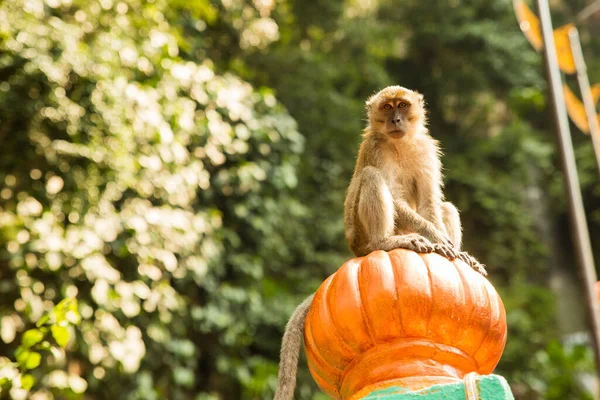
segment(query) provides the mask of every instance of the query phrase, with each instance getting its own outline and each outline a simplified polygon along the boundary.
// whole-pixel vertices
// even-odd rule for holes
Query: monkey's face
[[[392,139],[399,139],[416,134],[425,122],[425,116],[423,104],[423,96],[417,92],[398,86],[391,86],[384,89],[372,97],[367,101],[367,105],[370,125],[378,133],[383,134]]]

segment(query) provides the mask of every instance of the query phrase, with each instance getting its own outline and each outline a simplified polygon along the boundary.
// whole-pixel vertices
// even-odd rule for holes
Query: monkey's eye
[[[391,104],[385,104],[383,107],[384,110],[391,110],[393,108]]]
[[[409,103],[403,101],[398,104],[398,108],[405,108],[409,106]]]

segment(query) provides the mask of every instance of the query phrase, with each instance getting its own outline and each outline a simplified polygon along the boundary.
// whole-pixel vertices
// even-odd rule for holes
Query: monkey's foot
[[[485,265],[480,263],[477,259],[466,252],[463,251],[458,253],[458,257],[457,258],[461,260],[467,264],[476,271],[483,275],[483,276],[487,276],[487,272],[485,268]]]
[[[422,236],[418,234],[414,233],[409,233],[411,234],[402,235],[403,242],[400,247],[420,253],[429,253],[434,252],[434,246],[429,240]]]
[[[436,243],[433,246],[433,252],[441,255],[447,258],[451,261],[459,259],[484,276],[487,276],[487,272],[484,265],[480,263],[477,259],[466,252],[457,250],[452,246],[446,244]]]
[[[437,243],[432,246],[434,247],[433,252],[434,252],[443,256],[447,258],[451,261],[452,261],[457,258],[459,258],[459,252],[452,246],[445,244]]]

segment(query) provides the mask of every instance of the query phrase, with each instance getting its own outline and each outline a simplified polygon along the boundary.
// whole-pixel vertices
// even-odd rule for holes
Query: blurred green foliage
[[[50,352],[58,357],[63,357],[59,348],[65,349],[72,335],[73,327],[77,326],[81,319],[77,306],[77,300],[70,298],[65,298],[37,321],[36,327],[25,331],[21,337],[21,343],[16,349],[14,355],[17,362],[13,362],[4,357],[0,357],[0,396],[5,399],[9,394],[12,398],[25,397],[36,381],[34,374],[38,375],[38,379],[46,375],[47,371],[34,371],[41,365],[43,352]],[[69,390],[65,394],[83,393],[88,385],[80,376],[70,376]],[[65,377],[64,372],[57,370],[58,376]]]
[[[285,322],[297,304],[351,256],[343,236],[343,198],[353,167],[364,119],[363,102],[368,95],[388,84],[401,84],[426,94],[431,132],[443,145],[447,197],[462,210],[466,249],[484,261],[507,306],[509,342],[498,370],[511,382],[519,399],[585,398],[576,374],[592,370],[589,351],[560,346],[553,293],[546,288],[555,235],[568,229],[541,60],[522,37],[508,1],[440,1],[294,0],[153,0],[14,0],[0,3],[0,351],[24,367],[37,365],[37,347],[49,338],[67,351],[52,352],[30,373],[22,368],[21,386],[32,390],[10,392],[14,398],[175,399],[270,399],[275,388],[279,346]],[[592,235],[600,229],[600,192],[589,138],[573,131]],[[81,321],[70,341],[58,318],[36,329],[33,324],[63,299],[76,298]],[[323,399],[301,359],[297,399]],[[585,1],[565,3],[557,18],[568,19]],[[600,35],[590,35],[584,45],[600,49]],[[559,250],[569,252],[568,242],[558,236]],[[595,248],[600,248],[600,235],[593,235]]]

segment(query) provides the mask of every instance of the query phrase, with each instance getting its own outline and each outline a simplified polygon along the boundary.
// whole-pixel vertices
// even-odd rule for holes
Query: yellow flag
[[[513,0],[513,6],[520,28],[532,46],[539,52],[543,47],[543,41],[541,33],[540,22],[536,15],[531,10],[522,0]]]
[[[539,52],[543,47],[543,42],[541,29],[539,19],[525,3],[521,0],[513,0],[513,6],[520,28],[532,46]],[[553,31],[559,67],[564,73],[571,74],[576,72],[568,34],[569,29],[575,25],[567,24],[558,28]]]
[[[578,98],[569,88],[566,84],[563,84],[563,90],[567,111],[571,120],[583,133],[590,134],[589,126],[583,103]],[[600,83],[593,85],[591,90],[594,103],[595,105],[600,98]],[[600,115],[596,114],[599,124],[600,126]]]
[[[553,31],[559,67],[564,73],[568,74],[572,74],[576,72],[575,64],[573,55],[571,49],[570,42],[568,34],[570,29],[575,26],[572,24],[567,24],[558,28]]]

